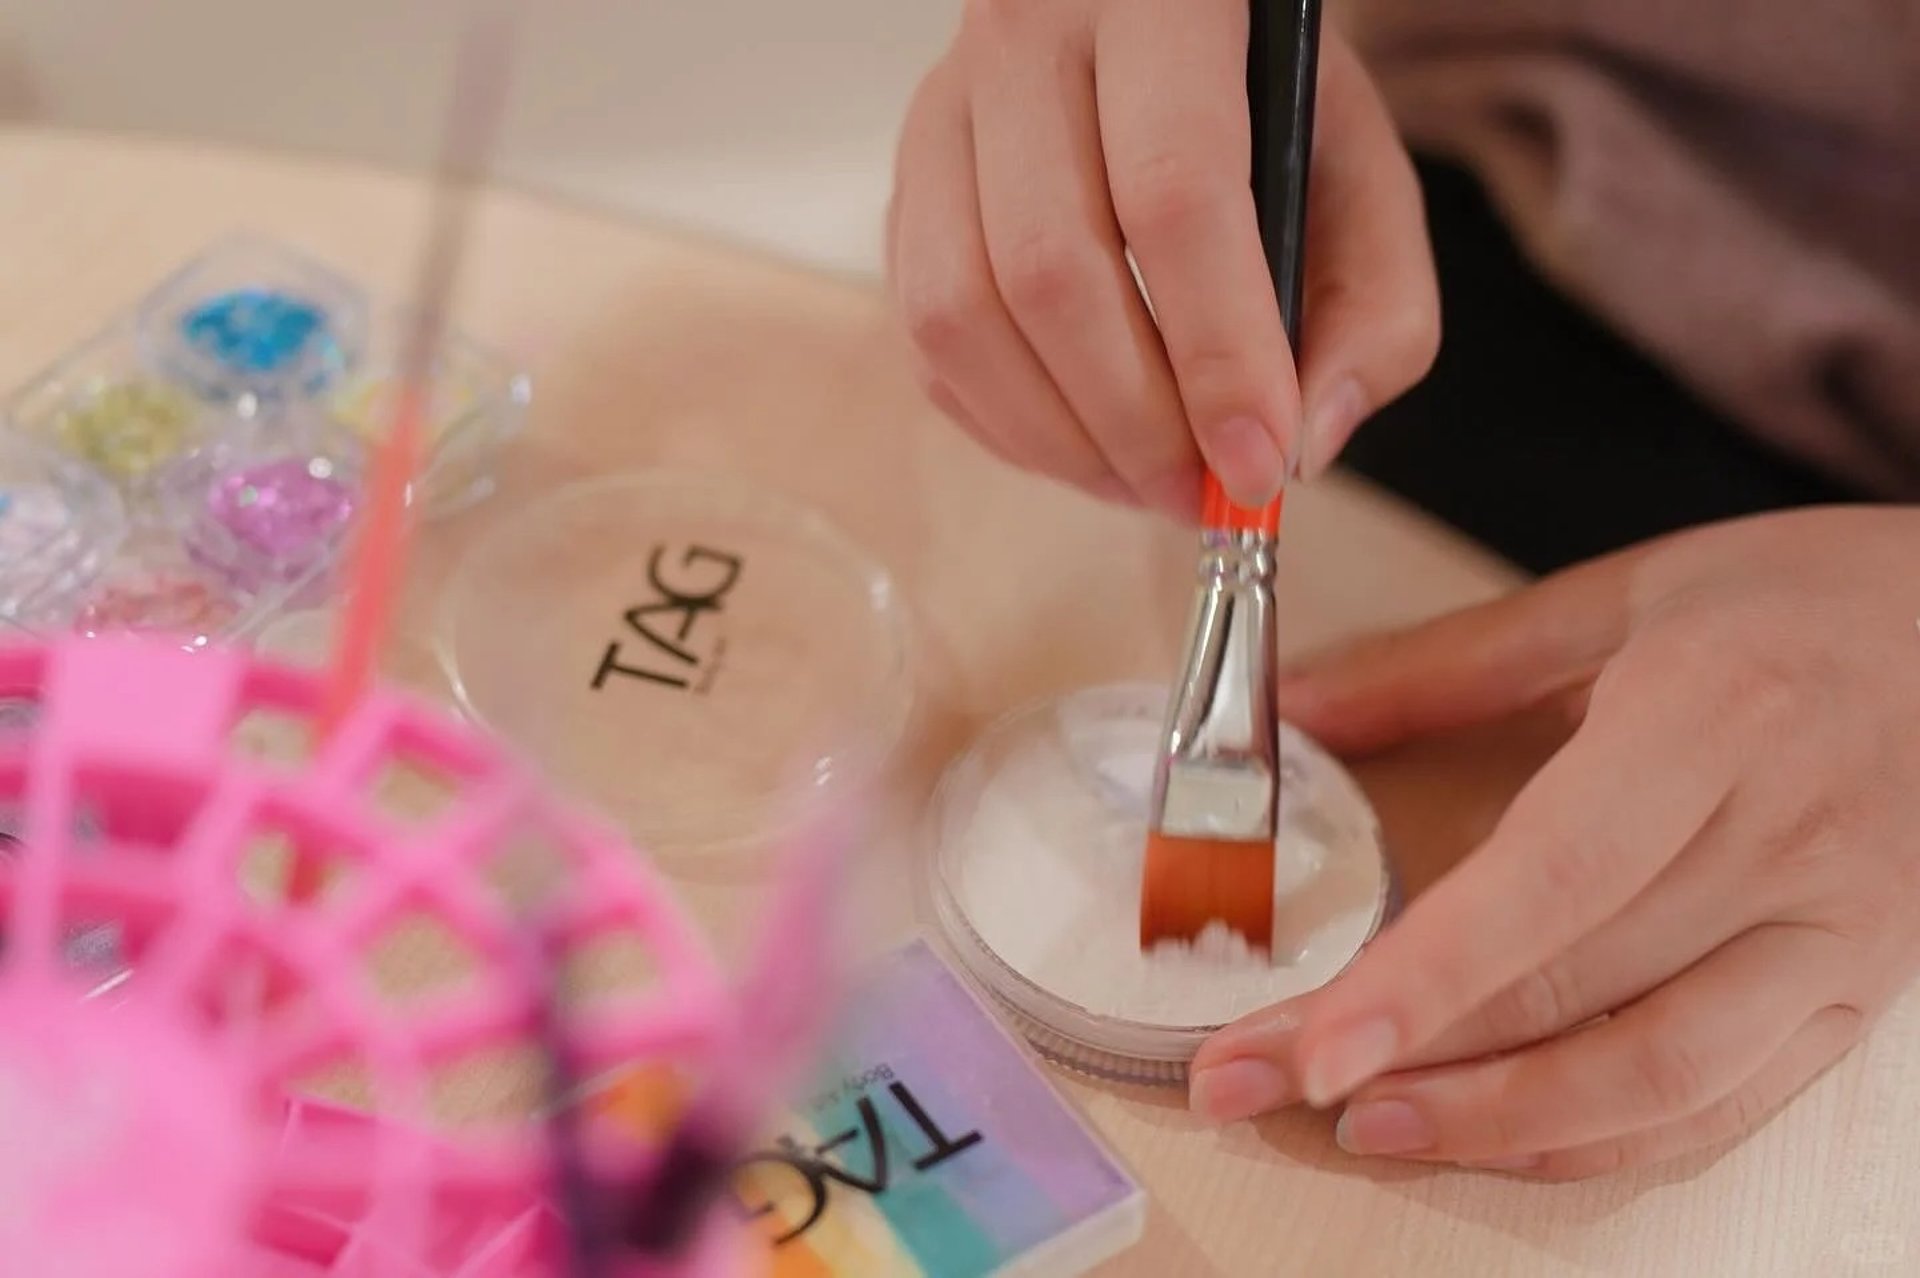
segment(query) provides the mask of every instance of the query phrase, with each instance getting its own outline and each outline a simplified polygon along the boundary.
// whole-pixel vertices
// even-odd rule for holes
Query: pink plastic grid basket
[[[286,767],[238,751],[235,729],[260,713],[310,718],[320,695],[315,676],[219,649],[190,653],[168,641],[115,637],[0,649],[0,703],[37,705],[27,727],[0,731],[0,802],[18,815],[20,856],[0,864],[0,1132],[0,1253],[7,1272],[89,1278],[522,1278],[561,1272],[558,1222],[546,1205],[553,1164],[542,1125],[524,1113],[456,1125],[435,1116],[435,1089],[447,1070],[529,1049],[554,977],[550,945],[579,954],[610,938],[644,943],[645,977],[567,1008],[569,1055],[588,1074],[649,1061],[694,1072],[737,1027],[720,967],[671,894],[617,834],[563,806],[500,743],[400,694],[376,692],[311,759]],[[428,993],[394,994],[371,961],[398,929],[428,923],[459,944],[458,974]],[[316,900],[294,906],[245,886],[244,870],[278,850],[320,858],[330,885]],[[426,819],[401,819],[375,800],[379,780],[397,764],[438,778],[446,801]],[[735,1275],[747,1249],[718,1217],[676,1275]],[[595,1130],[583,1154],[595,1171],[642,1173],[659,1148]],[[100,998],[100,973],[76,966],[71,938],[112,928],[125,971]],[[366,1109],[309,1099],[305,1082],[332,1069],[360,1080]]]

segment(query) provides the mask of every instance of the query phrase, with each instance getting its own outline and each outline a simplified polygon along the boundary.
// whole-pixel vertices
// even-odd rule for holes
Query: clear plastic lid
[[[156,368],[213,400],[230,403],[244,415],[281,400],[323,393],[359,365],[367,338],[368,307],[364,294],[348,280],[317,261],[271,240],[238,234],[218,242],[160,283],[137,306],[136,323],[145,358]]]
[[[1380,927],[1391,899],[1391,875],[1374,811],[1356,782],[1330,755],[1291,727],[1282,727],[1282,828],[1276,843],[1276,918],[1270,956],[1221,940],[1142,953],[1138,941],[1140,887],[1152,777],[1166,710],[1166,689],[1148,683],[1093,688],[1017,712],[992,727],[947,771],[932,804],[930,890],[935,918],[959,962],[1043,1052],[1072,1068],[1126,1082],[1178,1084],[1201,1043],[1224,1023],[1319,988],[1345,968]]]
[[[103,478],[53,448],[17,434],[0,432],[0,621],[33,628],[64,617],[93,584],[127,537],[127,517],[117,493]]]
[[[554,492],[493,529],[459,564],[445,592],[435,645],[449,682],[464,709],[538,758],[555,781],[599,805],[651,851],[670,857],[758,849],[789,826],[830,784],[871,774],[891,753],[907,721],[912,697],[903,611],[889,574],[819,515],[771,492],[713,475],[649,472],[586,481]]]
[[[494,488],[494,470],[501,448],[523,428],[531,396],[530,380],[490,349],[456,332],[448,332],[433,353],[428,408],[429,453],[418,482],[428,513],[439,515],[461,509],[487,496]],[[375,321],[363,367],[339,386],[330,399],[334,416],[370,444],[390,428],[401,370],[401,349],[408,317],[405,312],[388,312]]]

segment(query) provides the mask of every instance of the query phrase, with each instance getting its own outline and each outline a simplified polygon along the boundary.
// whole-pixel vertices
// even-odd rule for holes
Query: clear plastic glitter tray
[[[152,495],[157,480],[166,470],[203,452],[231,418],[227,410],[153,370],[142,357],[130,318],[113,325],[86,341],[19,390],[8,407],[11,425],[70,454],[77,463],[90,467],[140,505]]]
[[[214,243],[16,391],[0,413],[0,438],[15,446],[0,479],[0,535],[0,622],[35,631],[172,630],[195,644],[250,635],[286,605],[323,602],[353,509],[367,444],[387,425],[404,319],[329,266],[269,239],[241,234]],[[494,353],[460,333],[448,333],[433,356],[431,447],[416,490],[429,514],[460,508],[489,493],[499,450],[524,424],[529,381]]]
[[[1138,951],[1138,900],[1151,779],[1168,693],[1157,684],[1095,687],[1015,712],[992,726],[947,770],[931,805],[928,885],[934,919],[958,963],[1039,1050],[1061,1064],[1101,1078],[1139,1084],[1180,1085],[1199,1045],[1226,1022],[1316,989],[1347,966],[1383,924],[1396,894],[1377,819],[1361,788],[1333,757],[1292,728],[1283,728],[1282,831],[1277,843],[1276,924],[1270,962],[1248,955],[1229,969],[1194,955],[1145,959]]]
[[[106,565],[126,542],[127,516],[116,490],[98,474],[56,449],[32,439],[0,432],[0,622],[17,626],[37,626],[70,614],[90,591]]]
[[[494,468],[501,450],[523,428],[532,393],[529,379],[483,345],[459,333],[449,333],[434,354],[432,391],[428,408],[429,461],[419,481],[430,513],[446,514],[486,497],[494,487]],[[333,416],[362,439],[373,440],[387,427],[400,374],[399,362],[407,313],[394,311],[377,318],[367,360],[330,395]]]

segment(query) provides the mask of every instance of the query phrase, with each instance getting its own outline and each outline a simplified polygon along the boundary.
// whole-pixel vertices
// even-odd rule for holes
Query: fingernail
[[[1284,1073],[1269,1061],[1250,1057],[1237,1059],[1196,1072],[1190,1082],[1190,1106],[1194,1113],[1214,1123],[1225,1124],[1244,1120],[1280,1107],[1291,1101],[1291,1089]]]
[[[1398,1099],[1357,1103],[1344,1110],[1336,1126],[1335,1139],[1341,1148],[1355,1155],[1387,1155],[1413,1153],[1431,1148],[1436,1138],[1431,1125],[1413,1105]]]
[[[1355,378],[1347,377],[1338,382],[1309,410],[1301,459],[1301,473],[1308,478],[1315,477],[1327,469],[1353,431],[1357,428],[1366,412],[1366,401],[1363,389]]]
[[[1243,416],[1230,419],[1214,432],[1215,467],[1222,483],[1237,502],[1250,507],[1264,506],[1282,491],[1288,474],[1289,462],[1271,433],[1258,419]]]
[[[1460,1166],[1477,1170],[1512,1172],[1525,1171],[1537,1168],[1541,1162],[1540,1156],[1531,1155],[1500,1159],[1465,1161]]]
[[[1359,1024],[1334,1037],[1307,1060],[1303,1080],[1303,1091],[1308,1102],[1317,1107],[1324,1107],[1350,1092],[1361,1083],[1384,1070],[1391,1062],[1397,1049],[1397,1036],[1391,1023],[1382,1018]]]

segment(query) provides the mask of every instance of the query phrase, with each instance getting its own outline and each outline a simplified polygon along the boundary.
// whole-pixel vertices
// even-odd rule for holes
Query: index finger
[[[1123,0],[1109,8],[1096,35],[1096,86],[1102,145],[1115,214],[1145,286],[1176,380],[1189,427],[1210,466],[1242,504],[1261,505],[1278,493],[1298,456],[1299,394],[1289,345],[1261,244],[1251,189],[1250,130],[1245,83],[1248,23],[1244,3]]]
[[[1520,793],[1485,843],[1409,908],[1340,979],[1317,995],[1295,1040],[1297,1075],[1309,1103],[1327,1105],[1433,1039],[1510,983],[1556,956],[1626,905],[1708,823],[1733,788],[1735,751],[1700,739],[1702,726],[1687,699],[1639,695],[1644,685],[1625,680],[1597,694],[1581,728]],[[1662,743],[1686,743],[1687,758],[1681,767]]]

